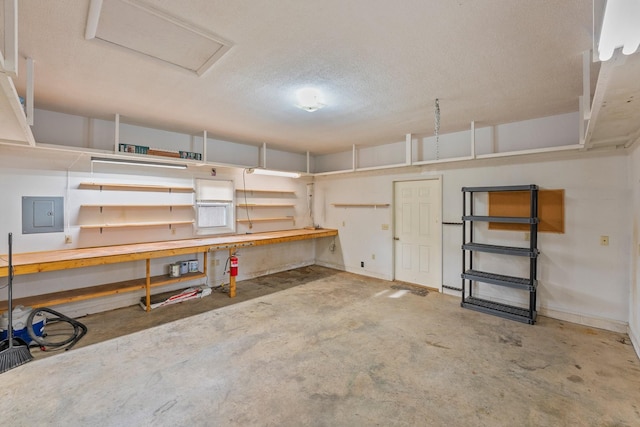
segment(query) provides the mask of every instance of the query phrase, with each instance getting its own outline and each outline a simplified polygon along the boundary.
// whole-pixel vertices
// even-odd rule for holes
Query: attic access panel
[[[28,234],[41,233],[62,232],[64,223],[63,204],[63,197],[34,197],[24,196],[22,199],[22,234]]]
[[[177,66],[193,72],[200,76],[207,72],[219,58],[231,48],[231,42],[158,9],[140,3],[136,0],[92,0],[88,16],[85,38],[89,40],[95,38]]]

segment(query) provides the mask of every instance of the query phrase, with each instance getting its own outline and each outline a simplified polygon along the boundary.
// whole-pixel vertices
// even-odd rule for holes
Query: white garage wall
[[[630,222],[627,157],[622,152],[596,155],[576,153],[556,160],[512,158],[508,160],[488,160],[392,171],[316,177],[316,222],[325,227],[339,229],[338,247],[331,253],[328,241],[318,242],[318,263],[389,280],[393,277],[393,213],[391,209],[347,209],[333,207],[331,203],[392,203],[394,180],[422,179],[441,175],[443,184],[443,221],[460,222],[462,205],[461,186],[536,184],[543,188],[565,189],[565,234],[539,233],[540,257],[538,275],[540,279],[538,297],[540,314],[612,330],[626,330],[629,311],[629,251],[631,243],[628,226]],[[453,226],[443,226],[444,245],[443,260],[443,280],[445,284],[460,286],[460,232]],[[489,231],[485,226],[476,236],[498,244],[526,245],[523,232]],[[487,256],[482,258],[482,267],[496,272],[517,273],[523,266],[516,260]],[[480,293],[512,303],[521,303],[523,295],[498,287],[488,287]],[[609,235],[610,246],[600,246],[600,235]],[[383,230],[382,224],[390,224],[390,230]],[[359,267],[364,259],[365,268]]]
[[[77,188],[81,182],[99,182],[137,184],[192,186],[195,178],[233,180],[237,189],[245,185],[251,189],[273,189],[295,192],[286,196],[286,202],[295,205],[282,212],[271,209],[265,215],[293,215],[293,221],[255,223],[254,227],[239,226],[238,232],[256,232],[280,229],[300,228],[312,225],[309,216],[307,198],[307,184],[311,178],[294,179],[253,175],[243,176],[243,169],[217,168],[217,176],[211,177],[211,167],[190,167],[186,171],[111,165],[95,165],[92,172],[88,155],[82,154],[0,145],[0,198],[3,202],[0,211],[0,253],[7,254],[7,233],[12,232],[14,236],[14,253],[30,252],[189,238],[196,237],[192,226],[113,229],[80,230],[79,224],[95,223],[98,210],[94,208],[80,208],[84,204],[191,204],[195,195],[191,193],[179,193],[86,190]],[[143,277],[145,273],[144,261],[20,276],[16,276],[14,292],[16,298]],[[248,248],[241,251],[239,280],[313,264],[315,257],[314,242],[304,241]],[[21,196],[60,196],[65,198],[65,232],[23,235],[21,221]],[[75,316],[135,304],[141,294],[129,293],[122,295],[97,299],[62,307],[66,314]],[[217,251],[209,255],[209,277],[211,286],[228,281],[224,268],[228,251]],[[167,274],[167,265],[175,260],[189,259],[193,256],[152,260],[152,275]],[[275,193],[261,198],[260,203],[283,203]],[[189,213],[187,208],[174,209],[172,219],[176,220]],[[184,283],[154,290],[158,292],[185,287],[191,284]],[[150,210],[145,220],[161,220],[156,211]],[[139,209],[121,215],[141,215]],[[73,244],[65,244],[65,235],[71,236]],[[7,299],[3,291],[0,299]]]

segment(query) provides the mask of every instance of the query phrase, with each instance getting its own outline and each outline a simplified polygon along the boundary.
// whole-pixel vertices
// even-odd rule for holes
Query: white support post
[[[472,121],[471,124],[471,130],[470,128],[471,134],[471,142],[470,140],[471,146],[471,158],[475,158],[476,156],[476,150],[475,131],[475,121]]]
[[[262,147],[261,158],[261,163],[260,165],[261,167],[266,169],[267,167],[267,147],[266,143],[263,143]]]
[[[357,165],[357,151],[356,146],[354,143],[352,146],[352,170],[355,171],[356,171]]]
[[[2,59],[2,70],[12,77],[17,77],[18,71],[18,4],[17,0],[4,0],[4,56]]]
[[[120,137],[119,139],[120,123],[120,116],[117,112],[115,115],[115,130],[114,135],[115,133],[114,142],[114,151],[116,154],[119,150],[119,145]]]
[[[584,111],[584,103],[582,94],[579,98],[579,144],[584,146],[585,142],[585,133],[586,123],[588,123],[588,119],[584,119],[586,114]]]
[[[308,174],[312,173],[310,171],[310,152],[308,151],[306,151],[306,173]]]
[[[207,158],[207,132],[205,129],[203,132],[203,147],[202,160],[203,162],[207,162],[208,161]]]
[[[26,116],[28,126],[33,126],[34,122],[34,63],[33,59],[29,57],[26,62],[26,101],[25,99],[26,107]]]
[[[591,59],[591,55],[590,51],[583,51],[583,92],[581,105],[582,107],[582,120],[589,120],[591,116],[591,97],[590,90],[591,82],[590,73]]]
[[[408,133],[406,134],[405,143],[405,164],[408,166],[412,165],[412,134]]]

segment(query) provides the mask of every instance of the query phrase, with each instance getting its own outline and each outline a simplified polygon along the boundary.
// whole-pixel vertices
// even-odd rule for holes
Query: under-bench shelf
[[[36,308],[54,305],[76,302],[90,299],[146,289],[146,278],[140,278],[117,282],[45,294],[15,299],[13,300],[14,306],[21,305],[28,307]],[[202,272],[194,272],[184,274],[179,277],[169,277],[168,275],[150,276],[150,288],[194,280],[207,278],[206,274]],[[0,311],[7,311],[7,300],[0,302]]]

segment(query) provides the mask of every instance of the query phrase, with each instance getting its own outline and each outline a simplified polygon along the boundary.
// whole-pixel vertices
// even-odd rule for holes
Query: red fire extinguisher
[[[234,255],[230,255],[230,276],[234,276],[234,277],[238,275],[238,257]]]

